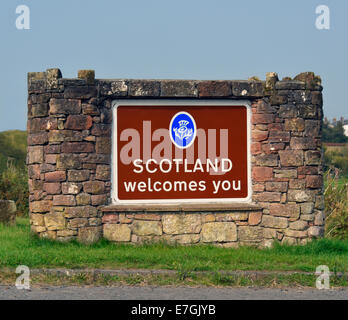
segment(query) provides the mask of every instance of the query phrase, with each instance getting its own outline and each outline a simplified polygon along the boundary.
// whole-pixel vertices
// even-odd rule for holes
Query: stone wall
[[[279,81],[276,73],[267,73],[265,82],[253,77],[247,81],[136,80],[123,79],[115,80],[96,80],[92,70],[80,70],[77,79],[63,79],[59,69],[49,69],[45,72],[28,73],[28,164],[30,195],[30,213],[32,230],[41,236],[62,240],[76,238],[82,242],[94,242],[102,236],[116,242],[138,242],[160,240],[189,244],[201,242],[229,246],[244,244],[267,246],[274,240],[292,243],[305,243],[309,238],[322,236],[324,225],[321,158],[322,90],[320,78],[311,72],[301,73],[293,79],[285,78]],[[212,205],[135,206],[115,206],[110,203],[111,179],[111,162],[112,100],[117,99],[134,99],[138,98],[245,99],[252,104],[252,204]]]

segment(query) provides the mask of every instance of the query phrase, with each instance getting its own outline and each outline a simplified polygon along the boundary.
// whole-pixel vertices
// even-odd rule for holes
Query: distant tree
[[[343,123],[341,121],[337,121],[335,126],[331,127],[325,121],[323,124],[322,138],[323,142],[327,142],[342,143],[348,142],[348,138],[344,133]]]

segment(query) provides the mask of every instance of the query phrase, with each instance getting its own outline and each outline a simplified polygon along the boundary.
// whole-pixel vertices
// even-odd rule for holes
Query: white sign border
[[[111,205],[124,204],[152,204],[150,205],[159,204],[196,204],[203,203],[201,204],[237,203],[252,203],[252,190],[251,167],[251,154],[250,150],[251,144],[251,106],[250,101],[246,100],[210,99],[139,99],[117,99],[112,101],[112,132],[111,177]],[[128,106],[154,106],[158,105],[177,106],[215,106],[245,106],[247,111],[247,147],[248,195],[244,198],[222,198],[182,199],[155,199],[141,200],[137,199],[133,200],[124,200],[118,199],[117,188],[117,122],[117,108],[120,106]]]

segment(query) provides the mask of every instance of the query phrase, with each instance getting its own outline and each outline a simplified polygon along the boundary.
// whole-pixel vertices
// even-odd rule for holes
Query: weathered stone
[[[233,96],[240,97],[260,97],[264,95],[264,82],[260,81],[256,81],[255,80],[251,81],[233,81],[231,82],[232,86],[232,92]]]
[[[100,194],[104,193],[104,182],[98,181],[88,181],[83,183],[83,188],[84,192],[92,194]]]
[[[262,228],[263,230],[263,237],[267,239],[273,239],[277,237],[277,233],[276,229],[268,228]]]
[[[61,184],[56,182],[52,183],[44,183],[43,186],[43,190],[48,194],[59,194],[61,191]]]
[[[38,226],[43,226],[45,225],[44,218],[44,214],[30,214],[30,219],[31,225]]]
[[[272,203],[269,208],[270,212],[271,215],[275,216],[293,218],[291,219],[296,219],[299,217],[300,213],[300,206],[296,204],[292,204],[290,203],[284,204]]]
[[[254,181],[267,181],[272,180],[273,176],[273,168],[267,167],[253,167],[252,172],[252,177]]]
[[[258,225],[261,221],[262,216],[262,212],[252,212],[249,214],[248,221],[249,225],[252,226]]]
[[[298,115],[298,108],[294,105],[288,104],[290,105],[281,105],[278,112],[280,118],[296,118]]]
[[[314,151],[310,150],[305,152],[305,164],[308,165],[319,165],[321,161],[321,152],[319,151]]]
[[[305,189],[306,182],[305,179],[290,179],[289,184],[289,188],[292,189]]]
[[[76,205],[76,201],[74,196],[72,195],[56,195],[54,196],[53,197],[53,205],[58,206],[72,206]]]
[[[107,181],[110,180],[111,170],[110,166],[108,165],[98,165],[96,171],[96,179],[99,180]]]
[[[164,80],[166,81],[161,81],[161,97],[195,97],[199,94],[198,93],[197,85],[195,81],[169,80]]]
[[[89,227],[79,228],[78,233],[77,240],[82,243],[89,244],[97,242],[101,237],[102,235],[102,228],[98,226],[92,226],[94,227]]]
[[[89,84],[94,84],[95,78],[95,71],[93,70],[78,70],[78,78],[86,80],[86,83]]]
[[[147,96],[156,97],[160,95],[160,83],[159,81],[149,80],[132,80],[128,82],[129,88],[128,95],[131,96]]]
[[[45,181],[48,182],[61,182],[66,180],[66,172],[64,171],[56,171],[54,172],[49,172],[45,173]]]
[[[220,222],[235,221],[246,221],[248,218],[248,213],[246,212],[234,212],[230,213],[216,213],[215,216],[215,220]]]
[[[312,202],[304,202],[306,203],[302,203],[300,204],[301,210],[301,214],[312,214],[314,209],[314,203]]]
[[[83,115],[69,115],[65,124],[65,129],[80,130],[86,130],[90,129],[93,123],[92,118],[91,116]]]
[[[317,211],[315,214],[314,224],[318,226],[323,226],[325,222],[325,215],[324,211]]]
[[[321,227],[317,226],[311,226],[308,230],[308,235],[311,237],[321,237],[323,235],[324,231],[325,230]]]
[[[268,131],[253,130],[252,133],[252,140],[255,141],[263,141],[267,139],[268,137]]]
[[[314,214],[301,214],[301,215],[300,219],[308,222],[313,222],[315,217]]]
[[[238,229],[238,240],[241,241],[261,241],[263,238],[263,229],[262,227],[244,226],[239,226]]]
[[[263,193],[255,194],[254,193],[253,197],[256,201],[261,202],[279,202],[281,198],[281,193],[279,192],[261,192]]]
[[[307,230],[303,231],[287,229],[285,231],[285,236],[289,237],[300,238],[306,238],[308,234],[307,235]]]
[[[82,185],[80,184],[68,182],[66,183],[62,183],[62,193],[65,194],[77,194],[81,191],[82,187]]]
[[[119,222],[119,218],[118,214],[104,214],[102,218],[102,222],[103,224],[107,224],[118,223]]]
[[[290,140],[290,134],[288,131],[270,130],[269,135],[269,142],[274,142],[278,143],[283,142],[289,142]]]
[[[256,113],[252,114],[252,124],[266,124],[273,123],[275,118],[274,114],[268,114],[262,113],[258,114],[258,113],[255,114]]]
[[[96,142],[96,153],[99,154],[111,154],[111,138],[107,137],[97,137]]]
[[[103,229],[103,234],[105,238],[111,241],[122,242],[129,242],[131,239],[131,230],[129,226],[124,224],[104,224]]]
[[[66,153],[89,153],[94,152],[94,143],[88,142],[64,142],[61,146],[61,152]]]
[[[92,195],[91,198],[91,204],[94,206],[103,205],[107,204],[108,200],[108,196],[106,194],[103,194],[99,195]]]
[[[322,187],[323,185],[323,177],[320,175],[307,175],[306,178],[306,188],[313,188],[317,189]]]
[[[52,201],[50,200],[44,200],[40,201],[33,201],[29,203],[30,211],[34,213],[38,213],[49,212],[52,206]]]
[[[81,104],[80,100],[66,99],[58,99],[52,98],[49,103],[50,109],[50,114],[79,114],[81,111]]]
[[[274,168],[275,178],[287,178],[285,179],[297,178],[297,170],[295,169],[275,169]]]
[[[48,142],[48,137],[47,132],[43,132],[41,133],[37,133],[29,134],[28,137],[28,144],[29,146],[38,145],[42,145]]]
[[[41,163],[45,162],[44,161],[44,158],[43,147],[41,146],[29,146],[28,149],[28,164]]]
[[[88,219],[86,218],[74,218],[69,220],[68,225],[69,228],[79,228],[88,226]]]
[[[200,240],[200,235],[198,234],[182,234],[184,235],[180,235],[168,236],[168,238],[164,238],[170,243],[185,244],[194,244],[199,242]]]
[[[68,218],[78,218],[78,217],[82,218],[86,217],[84,218],[96,217],[98,213],[96,208],[91,206],[80,206],[76,207],[69,207],[65,208],[65,217]]]
[[[274,167],[278,166],[278,155],[276,154],[265,154],[267,155],[262,155],[256,156],[256,164],[257,166]]]
[[[97,92],[96,87],[94,86],[89,85],[85,86],[67,86],[67,87],[64,92],[64,96],[65,100],[68,99],[89,99],[96,96]]]
[[[301,202],[306,202],[313,201],[313,194],[308,190],[300,190],[290,189],[288,192],[288,201]]]
[[[305,127],[305,122],[303,119],[299,118],[292,118],[290,119],[285,119],[284,129],[287,131],[296,131],[300,132],[304,131]]]
[[[163,216],[162,222],[163,224],[163,232],[167,234],[189,234],[200,233],[202,225],[201,220],[201,216],[198,214],[167,214]]]
[[[286,166],[284,167],[291,166],[302,166],[303,164],[303,151],[301,150],[280,150],[279,153],[281,166]]]
[[[109,124],[105,124],[95,123],[92,128],[91,130],[91,134],[94,136],[101,136],[110,137],[111,135],[111,127]]]
[[[233,222],[211,222],[203,225],[201,234],[202,236],[202,241],[205,242],[230,242],[237,241],[237,228],[235,223]]]
[[[316,143],[314,139],[313,138],[305,137],[292,137],[290,143],[290,145],[291,149],[296,150],[316,149]]]
[[[223,97],[230,96],[232,95],[232,91],[231,84],[227,81],[202,81],[198,83],[198,87],[199,97],[205,97],[209,96],[218,97]]]
[[[162,227],[161,222],[157,221],[144,221],[138,220],[133,222],[132,227],[132,232],[137,235],[139,236],[158,235],[162,235]]]
[[[69,170],[68,173],[68,181],[75,182],[79,182],[86,181],[89,179],[90,175],[90,171],[88,170]]]
[[[16,214],[17,210],[15,202],[11,200],[0,200],[0,223],[9,224],[14,224],[16,220]]]
[[[261,226],[273,228],[279,228],[283,229],[288,227],[288,219],[280,217],[276,217],[268,215],[263,215],[262,219]]]
[[[57,155],[57,169],[79,169],[81,166],[81,162],[79,156],[75,154],[61,154]]]
[[[59,212],[51,211],[51,212],[44,215],[44,220],[47,230],[61,230],[65,229],[66,225],[66,222],[64,217],[61,212]]]
[[[83,193],[81,193],[76,196],[76,201],[77,205],[89,205],[91,202],[91,196],[89,194]]]
[[[286,182],[266,182],[265,186],[266,190],[266,191],[277,192],[286,192],[288,188],[288,183]]]
[[[297,230],[301,231],[306,229],[308,227],[308,223],[305,221],[299,220],[297,221],[292,222],[289,224],[289,228],[293,230]]]
[[[64,130],[53,130],[49,131],[48,136],[49,143],[72,142],[78,142],[83,140],[83,133],[82,131]]]

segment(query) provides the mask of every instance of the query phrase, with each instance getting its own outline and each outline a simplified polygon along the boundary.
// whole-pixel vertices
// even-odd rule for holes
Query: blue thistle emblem
[[[173,116],[171,121],[169,130],[171,139],[174,144],[179,148],[186,148],[190,146],[194,141],[196,134],[196,126],[195,122],[193,118],[189,113],[185,112],[180,112]]]

